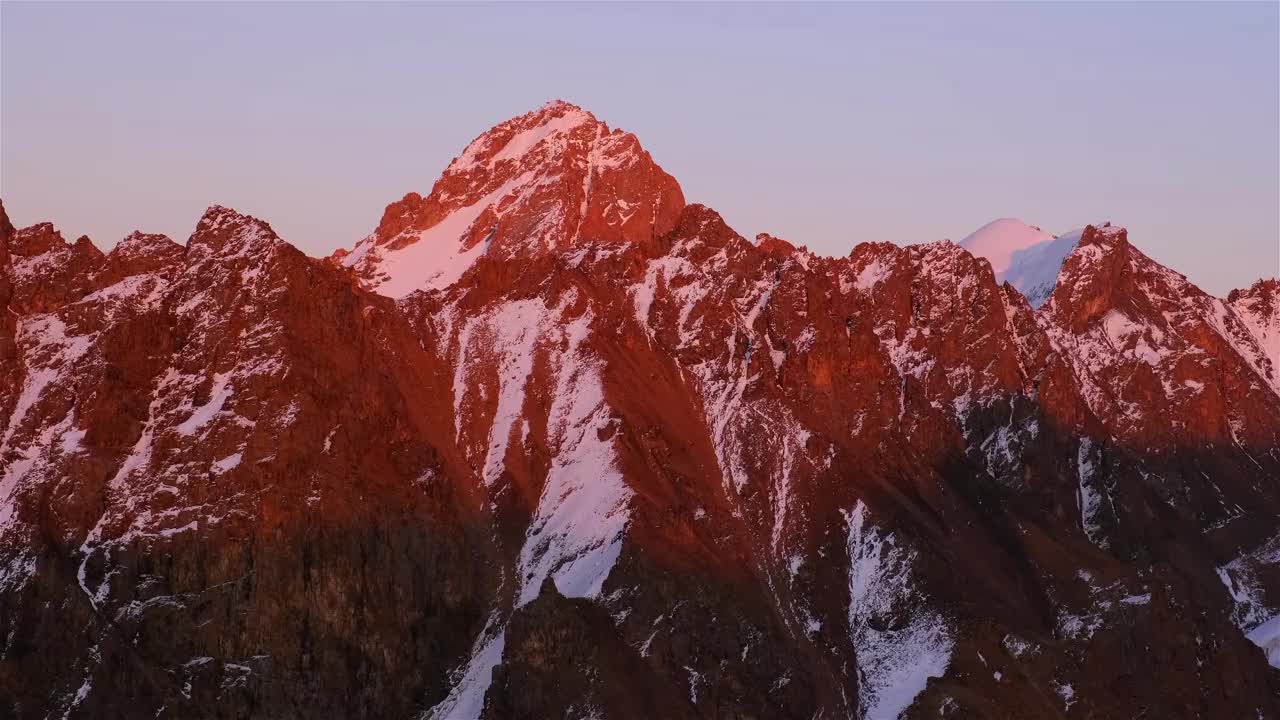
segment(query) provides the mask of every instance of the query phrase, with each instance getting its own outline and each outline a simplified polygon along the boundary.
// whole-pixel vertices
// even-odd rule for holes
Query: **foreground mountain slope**
[[[1140,253],[1118,227],[1088,227],[1079,234],[1041,310],[960,245],[860,245],[846,258],[821,258],[774,237],[746,241],[709,208],[689,204],[630,136],[610,131],[581,109],[556,102],[482,135],[453,163],[428,197],[392,203],[375,235],[329,260],[306,259],[258,220],[211,207],[184,247],[157,236],[133,235],[104,257],[87,240],[68,246],[50,226],[5,231],[0,293],[9,293],[0,399],[3,439],[0,696],[13,716],[408,717],[1265,717],[1280,714],[1280,680],[1263,650],[1280,609],[1280,398],[1273,380],[1274,281],[1217,301]],[[401,253],[440,244],[425,266]]]
[[[468,472],[433,436],[447,430],[447,410],[435,406],[433,362],[399,323],[389,302],[360,293],[342,274],[280,242],[265,224],[212,207],[184,249],[156,236],[131,236],[83,281],[91,292],[45,312],[19,316],[16,346],[22,364],[17,405],[8,415],[3,445],[6,547],[11,548],[3,595],[6,675],[11,708],[19,716],[46,714],[50,708],[94,717],[154,713],[162,706],[176,716],[224,713],[212,699],[272,716],[326,712],[332,691],[342,692],[352,712],[412,712],[414,697],[384,697],[391,678],[443,692],[443,673],[483,621],[475,600],[493,590],[483,562],[481,508],[454,479]],[[372,603],[361,598],[390,583],[396,589]],[[138,256],[115,276],[110,261]],[[433,650],[425,655],[414,637],[430,637]]]

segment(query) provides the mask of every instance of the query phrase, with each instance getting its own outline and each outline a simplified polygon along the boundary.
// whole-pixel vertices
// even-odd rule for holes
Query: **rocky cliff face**
[[[596,717],[923,718],[1280,717],[1280,382],[1280,288],[1273,279],[1217,300],[1141,253],[1117,226],[1086,227],[1035,308],[983,258],[956,244],[860,245],[846,258],[823,258],[770,235],[746,241],[706,207],[691,204],[635,140],[567,103],[554,103],[482,134],[453,162],[428,196],[406,195],[350,253],[308,259],[257,219],[210,207],[185,245],[136,232],[104,255],[86,239],[68,245],[49,224],[15,230],[0,213],[0,365],[0,715],[19,717]]]

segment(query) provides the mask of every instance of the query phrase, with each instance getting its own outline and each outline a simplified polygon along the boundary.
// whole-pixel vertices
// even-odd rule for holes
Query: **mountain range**
[[[370,235],[327,258],[308,257],[257,219],[213,205],[186,241],[135,232],[104,253],[85,237],[69,244],[49,222],[18,229],[0,212],[0,485],[0,718],[274,718],[1280,718],[1280,283],[1268,278],[1218,299],[1144,254],[1121,227],[1103,221],[1056,237],[1012,219],[996,220],[959,243],[860,243],[845,257],[825,257],[771,235],[742,238],[712,209],[691,203],[636,139],[559,100],[490,129],[467,146],[429,190],[391,203]]]

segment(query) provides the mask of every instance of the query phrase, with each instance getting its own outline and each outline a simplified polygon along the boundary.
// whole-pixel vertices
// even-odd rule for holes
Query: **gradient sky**
[[[349,246],[374,228],[385,205],[411,190],[425,193],[447,164],[477,133],[558,96],[583,106],[613,126],[632,131],[693,200],[716,208],[740,234],[770,232],[826,254],[845,255],[857,242],[957,240],[996,216],[1015,216],[1055,234],[1103,219],[1126,225],[1135,244],[1215,294],[1280,272],[1280,4],[1104,4],[546,5],[70,3],[24,4],[0,3],[0,195],[16,225],[52,219],[69,239],[84,233],[106,248],[136,227],[186,240],[206,205],[223,204],[268,220],[282,237],[314,255]]]

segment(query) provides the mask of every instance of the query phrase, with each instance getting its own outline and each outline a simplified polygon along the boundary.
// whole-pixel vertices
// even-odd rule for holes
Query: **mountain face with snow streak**
[[[412,193],[390,205],[372,235],[328,259],[307,258],[260,220],[211,206],[184,244],[136,232],[103,254],[87,238],[68,244],[51,224],[16,229],[0,215],[0,491],[0,715],[18,717],[813,718],[1280,717],[1275,625],[1280,614],[1280,287],[1271,279],[1216,299],[1139,251],[1122,228],[1102,224],[1059,239],[1012,221],[998,221],[959,244],[859,244],[846,258],[821,257],[770,235],[747,241],[707,207],[685,203],[679,187],[631,137],[559,101],[498,126],[470,144],[425,197]]]

